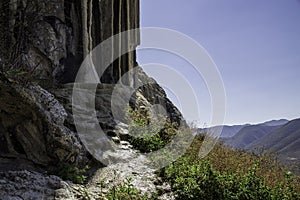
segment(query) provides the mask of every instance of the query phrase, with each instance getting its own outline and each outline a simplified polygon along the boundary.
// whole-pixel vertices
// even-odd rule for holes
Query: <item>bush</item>
[[[110,200],[149,200],[148,195],[147,193],[143,194],[141,194],[141,191],[137,189],[131,184],[131,180],[130,179],[126,179],[126,181],[127,182],[116,185],[115,185],[111,188],[106,196],[107,199]],[[155,200],[155,196],[154,196],[150,198]]]
[[[135,110],[129,109],[128,115],[130,120],[129,125],[129,132],[130,134],[129,141],[133,146],[135,148],[139,150],[144,153],[155,151],[162,148],[171,141],[172,137],[178,132],[178,127],[177,123],[172,123],[170,119],[162,116],[156,116],[156,118],[151,118],[151,122],[147,112],[139,110]]]
[[[59,165],[58,169],[55,174],[56,174],[60,177],[65,180],[68,180],[78,184],[83,184],[86,180],[87,179],[86,172],[89,168],[89,166],[85,166],[84,168],[80,169],[77,167],[70,164],[64,164],[60,166]]]
[[[241,151],[230,149],[220,144],[212,151],[206,159],[201,160],[197,157],[199,148],[204,137],[202,136],[196,138],[194,142],[187,153],[179,159],[160,171],[160,175],[169,182],[177,199],[205,199],[224,200],[239,199],[254,200],[259,199],[282,200],[280,199],[291,200],[300,199],[300,189],[299,185],[291,174],[282,168],[277,168],[278,161],[265,156],[260,157]],[[262,174],[262,172],[271,170],[274,169],[273,174]]]
[[[209,161],[207,160],[190,163],[189,158],[183,158],[167,167],[164,174],[166,179],[169,181],[176,196],[176,199],[189,199],[193,200],[200,199],[223,200],[240,199],[258,200],[259,199],[263,200],[267,199],[282,200],[280,199],[290,200],[299,199],[300,195],[292,185],[286,186],[282,185],[282,183],[278,183],[276,187],[272,188],[266,185],[264,180],[256,175],[257,164],[250,168],[246,174],[228,173],[222,173],[213,168]]]

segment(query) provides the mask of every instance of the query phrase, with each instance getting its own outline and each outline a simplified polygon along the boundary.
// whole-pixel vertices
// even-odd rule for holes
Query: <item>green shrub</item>
[[[129,141],[133,146],[135,148],[139,150],[144,153],[149,152],[155,151],[162,148],[171,141],[172,137],[177,134],[178,130],[178,126],[176,123],[172,123],[170,119],[162,116],[157,116],[154,118],[150,119],[147,112],[139,110],[135,110],[129,109],[128,115],[130,120],[129,125],[129,132],[130,134]]]
[[[176,195],[176,199],[196,200],[200,199],[223,200],[241,199],[250,200],[263,200],[267,199],[274,200],[282,200],[280,199],[290,200],[299,199],[300,195],[292,185],[286,186],[279,183],[276,187],[272,188],[266,185],[264,179],[256,175],[257,168],[258,164],[251,167],[246,174],[230,173],[222,173],[213,168],[209,161],[207,160],[192,162],[186,157],[184,157],[174,163],[169,165],[164,171],[164,175],[171,185],[174,193]]]
[[[147,193],[143,194],[141,194],[141,191],[137,189],[131,184],[131,180],[130,179],[126,179],[125,183],[120,183],[122,184],[115,185],[111,188],[106,196],[107,199],[110,200],[148,200],[149,198]],[[150,198],[153,199],[157,198],[154,196]]]
[[[250,200],[262,199],[279,200],[291,200],[300,199],[299,183],[295,182],[295,178],[288,172],[279,166],[277,160],[273,160],[265,155],[260,157],[241,151],[230,149],[220,144],[208,155],[208,157],[202,160],[198,158],[198,151],[204,136],[196,137],[196,138],[186,154],[160,171],[159,175],[169,182],[177,200],[186,199],[195,200],[202,199],[225,200],[241,199]],[[268,171],[274,169],[273,174]]]
[[[64,164],[60,166],[59,165],[58,169],[55,174],[56,174],[62,178],[62,179],[71,181],[78,184],[83,184],[86,180],[87,179],[86,172],[89,168],[89,166],[85,166],[84,168],[80,169],[76,166],[69,164]]]
[[[205,159],[199,159],[198,154],[204,138],[204,136],[197,136],[194,140],[192,144],[188,149],[187,153],[163,169],[159,171],[160,176],[169,182],[177,199],[192,200],[204,199],[221,200],[255,200],[259,199],[278,200],[291,200],[300,199],[300,185],[299,180],[286,171],[275,155],[270,153],[264,153],[258,155],[241,150],[236,150],[228,147],[221,143],[218,143]],[[165,120],[150,119],[146,112],[137,110],[130,110],[129,113],[131,119],[129,127],[130,137],[129,142],[136,148],[143,152],[151,152],[160,149],[170,142],[176,133],[179,136],[183,135],[181,142],[185,142],[184,134],[181,132],[192,132],[187,129],[179,131],[176,124],[171,123],[169,119]],[[124,193],[123,185],[116,193]],[[154,161],[159,162],[161,158],[154,157]],[[179,150],[175,143],[174,146],[175,151]],[[165,123],[161,125],[162,120]]]

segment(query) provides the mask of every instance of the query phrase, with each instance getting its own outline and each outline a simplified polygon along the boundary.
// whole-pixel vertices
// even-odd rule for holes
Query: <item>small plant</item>
[[[113,186],[109,191],[106,197],[109,200],[149,200],[148,195],[147,193],[143,194],[141,194],[141,191],[135,188],[132,184],[132,180],[129,178],[127,178],[124,183],[121,183]],[[151,198],[154,199],[154,197]]]
[[[96,184],[99,185],[101,193],[103,192],[103,189],[107,187],[107,185],[104,180],[101,180]]]
[[[17,69],[6,69],[1,72],[0,71],[1,75],[2,75],[8,80],[13,83],[24,83],[25,81],[24,82],[23,78],[28,76],[29,72],[23,71],[25,70]]]
[[[144,110],[135,110],[129,109],[128,114],[130,120],[129,125],[129,132],[130,134],[129,141],[133,146],[135,148],[139,150],[144,153],[149,152],[155,151],[162,148],[171,141],[172,137],[178,133],[178,126],[176,123],[172,123],[170,119],[162,116],[155,116],[150,118],[148,113]]]
[[[66,180],[69,180],[75,183],[80,184],[84,184],[84,183],[86,180],[87,179],[86,172],[89,168],[89,166],[85,166],[84,168],[80,169],[78,167],[68,164],[62,164],[58,169],[56,173],[57,175]]]

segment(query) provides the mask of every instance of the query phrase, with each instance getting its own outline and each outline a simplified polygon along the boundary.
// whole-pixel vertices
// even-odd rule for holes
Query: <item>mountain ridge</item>
[[[216,131],[220,131],[222,132],[220,136],[220,138],[227,138],[232,137],[235,135],[244,128],[248,126],[262,125],[266,126],[270,126],[283,125],[289,122],[289,120],[285,119],[274,119],[276,120],[271,120],[256,124],[249,124],[249,123],[233,125],[219,125],[206,128],[199,128],[198,131],[199,134],[205,133],[206,131],[210,131],[214,132]],[[223,130],[220,130],[221,129]]]
[[[295,165],[299,165],[300,159],[300,118],[296,119],[290,120],[283,119],[275,120],[270,120],[262,123],[249,125],[250,124],[244,125],[225,126],[225,133],[220,138],[225,144],[233,148],[246,150],[247,151],[256,153],[260,149],[278,154],[279,158],[283,163]],[[210,129],[213,130],[217,128],[222,126],[218,126],[210,128],[204,130],[206,131]],[[232,133],[228,133],[228,129],[231,129]],[[234,132],[241,127],[242,127],[238,132]],[[225,137],[231,134],[234,136],[229,137]],[[296,171],[300,171],[299,170],[296,166]],[[204,129],[202,129],[202,134]]]

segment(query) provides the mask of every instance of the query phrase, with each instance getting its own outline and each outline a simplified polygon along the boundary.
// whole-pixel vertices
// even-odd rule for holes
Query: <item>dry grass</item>
[[[210,153],[207,158],[210,162],[214,168],[223,173],[223,172],[244,174],[255,164],[259,165],[258,166],[256,171],[256,175],[263,178],[266,184],[271,187],[275,187],[278,183],[282,183],[287,186],[287,181],[292,182],[296,189],[300,192],[300,176],[295,174],[289,179],[286,178],[290,174],[289,170],[289,166],[284,166],[280,161],[275,153],[271,152],[265,152],[261,150],[260,151],[259,155],[247,152],[244,150],[240,150],[234,149],[223,144],[224,143],[219,142]],[[197,136],[189,150],[189,154],[193,155],[194,159],[197,159],[198,151],[203,141],[203,137]]]

